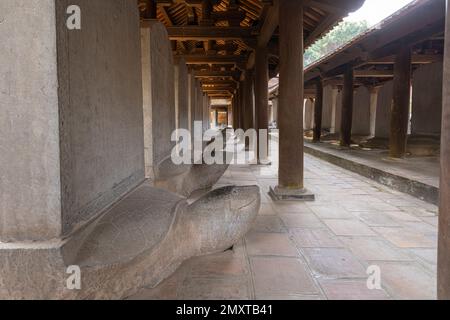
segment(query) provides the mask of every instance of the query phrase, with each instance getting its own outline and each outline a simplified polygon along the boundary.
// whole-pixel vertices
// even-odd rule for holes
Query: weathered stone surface
[[[180,129],[189,129],[189,78],[188,69],[184,58],[178,58],[175,62],[174,68],[175,80],[175,99],[176,121],[176,127]]]
[[[142,102],[139,55],[139,16],[135,5],[125,0],[115,0],[113,7],[109,0],[89,1],[85,0],[67,1],[8,1],[0,3],[3,20],[0,26],[0,39],[9,50],[2,52],[0,84],[2,88],[0,101],[3,112],[0,122],[0,171],[1,177],[0,188],[2,195],[0,241],[27,241],[55,239],[68,234],[93,217],[101,210],[114,202],[144,180],[142,137]],[[67,7],[72,4],[80,6],[83,13],[82,30],[69,31],[66,26]],[[124,47],[128,50],[117,50]]]
[[[0,75],[0,106],[2,113],[0,120],[0,188],[2,196],[0,208],[0,240],[37,240],[56,237],[61,233],[61,213],[59,168],[60,164],[58,143],[59,139],[56,51],[55,1],[23,0],[21,1],[1,1],[0,6],[2,21],[0,28],[0,39],[3,48],[9,48],[1,52]],[[15,24],[16,20],[23,21],[33,21],[32,24]],[[27,10],[22,9],[26,6]]]
[[[160,164],[170,156],[172,150],[175,146],[175,142],[171,141],[172,133],[176,130],[175,113],[175,91],[174,64],[172,52],[167,31],[163,24],[156,21],[149,23],[148,28],[141,28],[142,56],[142,68],[144,104],[144,131],[145,139],[147,178],[155,178],[155,171]]]
[[[20,245],[8,247],[2,244],[0,248],[0,256],[2,275],[0,298],[17,299],[83,299],[87,298],[104,299],[117,299],[132,295],[143,286],[154,287],[171,274],[185,260],[191,257],[223,251],[237,243],[249,229],[258,213],[260,205],[260,195],[258,187],[226,187],[211,192],[190,205],[182,198],[166,191],[152,188],[148,183],[145,183],[86,227],[62,243]],[[81,267],[82,289],[73,291],[65,289],[66,269],[68,265],[77,265]]]
[[[115,202],[145,180],[144,172],[142,99],[139,30],[139,15],[134,4],[124,0],[115,0],[113,6],[109,0],[92,1],[84,0],[70,1],[55,1],[57,8],[58,74],[60,113],[60,138],[63,223],[64,235],[68,235],[72,230],[96,216],[102,210]],[[78,31],[71,31],[66,28],[67,7],[74,4],[80,5],[82,13],[82,28]]]
[[[155,186],[160,187],[184,196],[189,197],[194,191],[211,188],[220,178],[227,169],[229,165],[176,165],[172,162],[171,155],[176,143],[171,140],[178,123],[178,128],[189,129],[189,118],[195,121],[203,121],[203,132],[208,128],[203,120],[208,110],[208,98],[204,96],[198,83],[194,101],[189,95],[187,67],[183,59],[178,60],[174,67],[169,37],[163,24],[156,22],[149,23],[149,27],[141,30],[142,54],[144,101],[144,123],[146,170],[147,177],[153,180]],[[189,103],[191,99],[191,110],[195,113],[189,117]],[[196,79],[191,79],[191,83]]]

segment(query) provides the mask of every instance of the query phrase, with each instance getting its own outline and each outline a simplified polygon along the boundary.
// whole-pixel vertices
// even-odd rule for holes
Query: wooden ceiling
[[[143,26],[145,26],[145,20],[157,18],[167,27],[175,56],[182,57],[202,82],[204,91],[212,97],[230,98],[235,94],[239,81],[247,69],[252,69],[254,62],[254,49],[259,46],[267,46],[270,52],[269,67],[271,77],[278,75],[278,10],[279,0],[138,0]],[[304,24],[305,45],[309,46],[350,12],[358,8],[363,4],[364,0],[289,0],[290,1],[305,1]]]

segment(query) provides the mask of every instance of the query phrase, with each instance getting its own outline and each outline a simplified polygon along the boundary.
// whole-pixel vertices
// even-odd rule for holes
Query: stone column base
[[[291,189],[283,188],[278,186],[273,188],[271,187],[269,192],[269,196],[271,197],[273,201],[315,201],[315,195],[307,190],[308,189]]]

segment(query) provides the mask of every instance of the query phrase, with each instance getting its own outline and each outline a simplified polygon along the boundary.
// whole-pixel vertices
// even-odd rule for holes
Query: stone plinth
[[[276,188],[270,188],[269,194],[274,201],[315,201],[315,195],[306,189],[293,189],[278,187],[274,187]]]

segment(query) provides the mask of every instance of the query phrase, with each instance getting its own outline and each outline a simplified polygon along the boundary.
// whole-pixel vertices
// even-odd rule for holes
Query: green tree
[[[355,22],[346,21],[342,22],[331,31],[323,37],[315,42],[312,46],[310,46],[306,52],[304,57],[306,66],[310,65],[321,58],[341,47],[362,33],[368,30],[369,26],[368,22],[364,20],[365,21]]]

